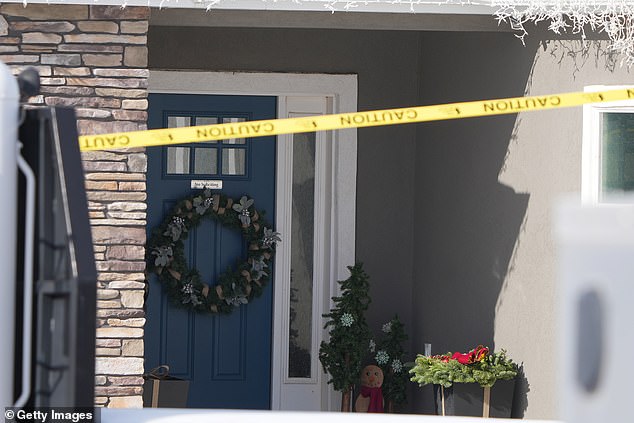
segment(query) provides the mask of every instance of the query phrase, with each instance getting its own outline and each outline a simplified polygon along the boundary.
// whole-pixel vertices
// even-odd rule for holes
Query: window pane
[[[217,148],[194,148],[195,151],[194,156],[194,174],[217,174]]]
[[[245,139],[243,138],[231,138],[229,139],[223,140],[224,145],[225,144],[245,144]],[[223,118],[223,123],[233,123],[244,122],[247,120],[244,118]]]
[[[293,170],[292,193],[291,261],[289,347],[289,377],[300,378],[311,378],[312,326],[313,278],[313,250],[314,222],[315,146],[315,133],[293,135]]]
[[[614,195],[625,192],[634,191],[634,114],[630,113],[604,113],[602,116],[602,127],[601,190],[601,200],[607,195]]]
[[[168,116],[168,128],[175,128],[186,127],[191,126],[191,117],[187,116]]]
[[[187,147],[167,147],[167,174],[188,174],[190,165],[190,149]],[[168,116],[168,128],[178,128],[191,126],[191,117],[187,116]]]
[[[190,154],[190,148],[186,147],[167,147],[167,174],[189,174]]]
[[[222,175],[245,175],[245,170],[246,150],[237,148],[224,148],[222,151]]]
[[[196,124],[197,126],[202,125],[209,125],[218,124],[220,120],[216,117],[196,117]],[[214,144],[218,142],[214,140],[215,141],[205,141],[205,143],[210,143]]]

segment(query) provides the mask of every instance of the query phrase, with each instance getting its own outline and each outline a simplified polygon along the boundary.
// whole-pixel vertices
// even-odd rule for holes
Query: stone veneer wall
[[[12,67],[15,73],[28,66],[35,66],[41,74],[41,96],[30,99],[37,104],[75,106],[80,134],[146,129],[147,117],[147,37],[149,9],[144,7],[93,6],[83,5],[42,5],[2,4],[0,8],[0,59]],[[142,407],[144,300],[144,255],[146,212],[146,157],[143,149],[83,153],[83,159],[98,277],[96,388],[96,405],[112,407]]]

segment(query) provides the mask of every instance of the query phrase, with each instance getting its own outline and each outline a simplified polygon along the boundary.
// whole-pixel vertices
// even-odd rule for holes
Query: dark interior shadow
[[[414,287],[415,315],[415,349],[422,352],[423,342],[431,342],[433,354],[455,351],[466,351],[480,344],[501,348],[494,345],[496,309],[526,215],[530,194],[518,192],[498,180],[514,136],[517,114],[430,123],[419,126],[417,149],[415,257],[415,268],[419,269]],[[426,33],[421,36],[422,68],[421,104],[430,104],[524,96],[538,44],[529,42],[525,48],[512,34],[488,33]],[[429,395],[418,395],[418,412],[429,412],[432,406]],[[518,404],[526,404],[526,392],[518,389]]]
[[[513,418],[524,419],[524,414],[528,406],[527,394],[530,390],[530,385],[525,375],[523,366],[520,366],[519,372],[516,378],[515,385],[514,399],[512,409],[512,413],[511,417]]]

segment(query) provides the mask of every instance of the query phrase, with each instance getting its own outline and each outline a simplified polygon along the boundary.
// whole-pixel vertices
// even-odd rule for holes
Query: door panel
[[[257,409],[270,409],[272,286],[267,286],[261,296],[242,306],[229,315],[200,314],[175,307],[163,292],[156,278],[150,277],[150,288],[146,304],[147,318],[145,335],[146,371],[161,364],[169,364],[171,375],[191,380],[188,407]],[[223,194],[235,198],[245,195],[255,200],[255,207],[266,212],[266,220],[274,223],[275,185],[275,137],[263,137],[249,140],[238,139],[178,146],[148,148],[148,232],[158,225],[174,203],[191,192],[190,183],[192,179],[223,180]],[[272,119],[276,114],[276,97],[151,94],[149,98],[149,128],[158,128],[243,120]],[[185,244],[185,253],[190,266],[198,269],[206,282],[212,286],[217,275],[245,257],[246,248],[239,233],[207,219],[191,231]]]

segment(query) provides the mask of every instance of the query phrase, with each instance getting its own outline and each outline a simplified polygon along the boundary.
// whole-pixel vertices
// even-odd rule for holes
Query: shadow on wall
[[[422,353],[424,342],[432,343],[432,354],[469,349],[480,344],[494,346],[494,323],[498,298],[511,264],[511,260],[528,206],[529,194],[516,192],[498,181],[513,134],[516,115],[509,115],[432,123],[419,126],[417,150],[416,201],[415,213],[417,220],[415,238],[414,331],[415,350]],[[426,33],[421,36],[422,57],[421,105],[517,96],[524,95],[537,47],[537,43],[524,47],[512,34],[496,33]],[[524,383],[519,383],[517,416],[522,416],[525,409],[528,383],[524,377]],[[431,413],[432,407],[429,395],[422,395],[422,389],[414,401],[418,412]]]
[[[512,412],[511,417],[520,419],[524,417],[524,414],[528,406],[527,394],[530,390],[530,385],[526,376],[524,370],[523,366],[521,366],[518,373],[516,380],[514,391],[514,400],[512,406]]]

